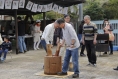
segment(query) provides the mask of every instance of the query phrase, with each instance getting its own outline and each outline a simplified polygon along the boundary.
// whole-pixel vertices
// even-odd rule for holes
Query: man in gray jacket
[[[59,25],[61,29],[62,27],[63,35],[63,42],[59,45],[63,46],[64,42],[65,42],[67,49],[66,47],[66,52],[63,65],[62,72],[59,72],[58,74],[59,76],[66,75],[67,75],[68,68],[71,56],[72,56],[72,60],[74,73],[72,77],[75,78],[79,77],[79,72],[78,57],[78,51],[80,44],[78,38],[74,29],[72,25],[68,23],[67,23],[62,19],[58,19],[57,22]]]

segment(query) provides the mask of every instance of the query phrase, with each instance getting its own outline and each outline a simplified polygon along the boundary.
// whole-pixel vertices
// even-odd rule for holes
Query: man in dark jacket
[[[23,53],[27,51],[25,41],[25,36],[24,38],[25,34],[25,24],[21,19],[21,17],[16,18],[18,19],[18,41],[19,49],[19,53]]]

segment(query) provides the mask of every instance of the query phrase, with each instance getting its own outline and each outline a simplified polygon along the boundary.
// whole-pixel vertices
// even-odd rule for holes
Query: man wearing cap
[[[27,50],[25,42],[25,24],[22,20],[21,17],[17,17],[18,21],[18,43],[19,49],[19,53],[25,53]]]
[[[54,23],[48,24],[45,28],[41,38],[41,44],[47,53],[48,56],[51,56],[52,54],[51,48],[53,43],[53,38],[55,29],[58,28],[59,24],[55,21]]]
[[[67,75],[67,73],[68,69],[71,56],[72,56],[73,69],[74,73],[72,76],[72,78],[76,78],[79,77],[79,72],[78,57],[78,51],[80,44],[76,33],[72,25],[68,23],[67,23],[62,19],[58,19],[57,22],[59,25],[61,29],[62,27],[63,35],[63,41],[60,45],[60,46],[64,46],[63,45],[65,42],[67,49],[66,47],[66,52],[63,65],[62,72],[57,73],[57,75],[61,76],[66,75]]]

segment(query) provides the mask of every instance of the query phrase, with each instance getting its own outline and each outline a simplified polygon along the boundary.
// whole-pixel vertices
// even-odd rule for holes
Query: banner
[[[58,13],[62,13],[63,11],[63,7],[60,7],[59,5]]]
[[[38,4],[34,4],[31,11],[33,12],[37,12],[37,8]]]
[[[19,8],[24,8],[25,4],[25,0],[20,0],[19,3]]]
[[[47,5],[43,5],[42,10],[42,12],[47,12]]]
[[[13,0],[12,9],[18,9],[18,5],[19,1],[18,0],[15,0],[14,2]]]
[[[68,7],[64,7],[63,10],[62,14],[68,14]]]
[[[53,9],[52,10],[56,12],[58,12],[58,5],[54,4]]]
[[[11,9],[12,1],[13,0],[6,0],[5,3],[5,9]]]
[[[0,9],[4,9],[4,6],[5,0],[0,0]]]
[[[34,2],[29,1],[26,7],[26,9],[31,10],[33,3]]]
[[[72,6],[70,6],[70,10],[72,14],[74,11],[74,7]]]
[[[37,12],[41,12],[43,5],[38,5],[37,10]]]
[[[52,9],[52,7],[53,3],[51,3],[47,5],[47,11],[51,11]]]

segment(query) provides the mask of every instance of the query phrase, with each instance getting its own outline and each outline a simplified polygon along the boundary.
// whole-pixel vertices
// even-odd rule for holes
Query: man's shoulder
[[[97,25],[93,22],[91,22],[91,25]]]
[[[50,24],[49,24],[46,26],[47,28],[52,26],[54,24],[52,23]]]
[[[66,27],[70,27],[71,29],[72,25],[69,23],[65,23]]]

